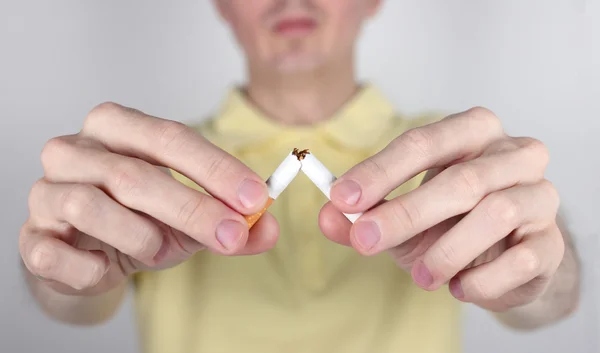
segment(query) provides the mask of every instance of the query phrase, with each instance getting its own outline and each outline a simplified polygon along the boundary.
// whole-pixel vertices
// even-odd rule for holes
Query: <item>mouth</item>
[[[296,37],[303,36],[309,34],[316,29],[318,23],[314,19],[307,17],[289,17],[277,21],[273,27],[273,31],[277,34],[282,36],[291,37]]]

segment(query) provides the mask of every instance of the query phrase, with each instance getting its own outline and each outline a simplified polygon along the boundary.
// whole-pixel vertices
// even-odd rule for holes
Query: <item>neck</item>
[[[256,106],[272,119],[286,125],[306,125],[326,120],[342,107],[356,92],[358,88],[354,75],[354,67],[352,59],[345,63],[321,68],[312,72],[306,72],[296,75],[288,75],[249,68],[249,81],[245,90],[248,97]]]

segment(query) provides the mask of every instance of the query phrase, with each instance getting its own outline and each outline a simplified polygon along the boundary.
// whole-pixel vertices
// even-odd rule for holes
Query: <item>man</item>
[[[354,75],[354,48],[362,23],[377,12],[381,2],[376,0],[215,0],[219,12],[232,29],[246,55],[249,80],[244,87],[232,90],[213,120],[189,127],[112,103],[101,104],[90,112],[79,134],[51,139],[41,154],[45,175],[30,191],[30,217],[20,232],[21,252],[31,290],[43,309],[56,320],[89,325],[107,320],[119,306],[128,283],[133,282],[145,352],[460,352],[459,311],[461,302],[473,303],[492,312],[503,322],[515,328],[534,329],[563,319],[577,307],[579,282],[578,264],[567,233],[557,217],[558,193],[543,176],[549,156],[543,144],[535,139],[508,137],[494,113],[480,107],[446,117],[396,117],[390,105],[373,86],[358,83]],[[301,174],[270,207],[267,212],[250,231],[244,217],[263,208],[268,197],[264,181],[293,147],[307,148],[340,177],[331,190],[331,203]],[[365,212],[353,225],[341,214]]]

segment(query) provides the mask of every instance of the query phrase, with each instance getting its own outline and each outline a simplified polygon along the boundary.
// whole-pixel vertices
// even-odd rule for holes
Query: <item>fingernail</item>
[[[461,283],[459,278],[455,277],[450,280],[449,287],[449,289],[451,293],[455,298],[460,299],[464,298],[464,294]]]
[[[238,196],[240,201],[244,207],[248,208],[252,208],[260,203],[264,202],[264,198],[266,193],[265,187],[254,180],[247,179],[243,181],[238,190]]]
[[[422,261],[416,265],[416,267],[414,270],[413,276],[415,281],[420,286],[424,288],[427,288],[433,284],[433,278],[430,272]]]
[[[247,226],[243,225],[239,222],[231,220],[225,220],[219,224],[216,230],[216,239],[220,242],[222,246],[228,250],[235,248]]]
[[[332,196],[340,200],[348,205],[352,206],[357,204],[361,196],[362,192],[360,186],[356,182],[349,180],[344,180],[334,186]]]
[[[365,221],[363,222],[357,222],[354,226],[355,238],[359,245],[366,250],[373,248],[381,239],[381,234],[380,230],[378,226],[375,222],[369,221]]]

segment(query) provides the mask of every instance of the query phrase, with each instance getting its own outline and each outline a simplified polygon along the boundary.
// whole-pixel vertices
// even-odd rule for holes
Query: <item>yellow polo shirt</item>
[[[335,352],[352,353],[460,353],[460,305],[444,287],[436,292],[427,292],[414,285],[409,274],[398,268],[387,253],[365,258],[350,248],[333,243],[325,238],[318,227],[318,214],[326,199],[301,172],[269,209],[280,224],[280,237],[275,248],[261,256],[225,257],[203,251],[177,267],[159,272],[141,273],[136,276],[136,304],[144,352],[149,353],[281,353]],[[372,86],[366,86],[330,120],[308,127],[282,126],[264,116],[235,89],[231,91],[215,118],[197,126],[198,131],[214,143],[238,158],[266,179],[293,147],[308,148],[335,174],[339,175],[381,149],[395,137],[410,128],[429,121],[426,117],[409,119],[398,116],[389,102]],[[422,179],[421,174],[400,187],[394,194],[406,192],[418,186]],[[190,187],[200,188],[182,175],[174,174],[176,178]]]

